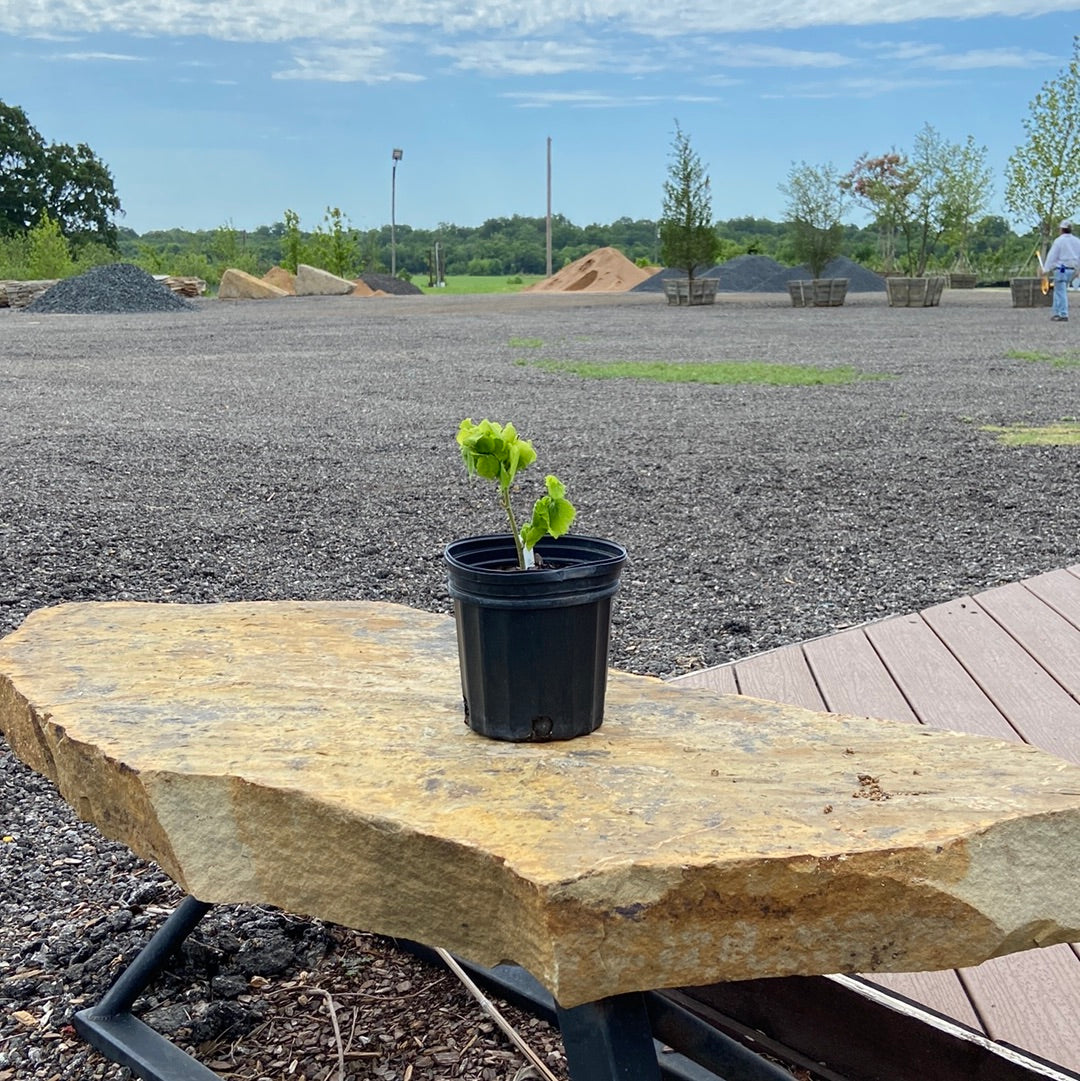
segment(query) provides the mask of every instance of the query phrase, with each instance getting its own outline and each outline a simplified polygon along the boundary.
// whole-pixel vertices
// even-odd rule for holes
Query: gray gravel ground
[[[196,602],[264,598],[383,599],[449,612],[440,549],[452,537],[502,528],[493,496],[465,479],[452,437],[462,416],[513,420],[540,453],[534,482],[556,471],[579,508],[578,529],[622,541],[631,552],[612,632],[615,665],[665,677],[1080,561],[1080,447],[1006,449],[980,426],[1051,422],[1080,415],[1080,367],[1009,358],[1013,349],[1080,358],[1077,324],[1051,323],[1047,309],[1012,309],[1007,291],[947,292],[939,309],[889,309],[880,293],[850,296],[842,309],[792,309],[784,296],[722,295],[711,309],[672,308],[649,294],[480,297],[295,298],[246,304],[199,300],[192,310],[126,315],[46,315],[0,310],[0,633],[12,629],[35,607],[73,599]],[[158,873],[74,821],[61,802],[5,750],[0,757],[0,1079],[125,1077],[74,1042],[65,1027],[74,1004],[97,996],[176,895]],[[533,367],[537,359],[708,361],[729,359],[856,367],[889,379],[807,388],[590,381]],[[295,969],[336,948],[333,930],[271,913],[228,913],[207,934],[218,965],[219,1027],[252,1025],[260,1003],[228,996],[219,976],[250,976],[241,955],[271,937]],[[356,1077],[402,1076],[369,1064]],[[177,989],[150,1003],[165,1008],[180,1000]]]

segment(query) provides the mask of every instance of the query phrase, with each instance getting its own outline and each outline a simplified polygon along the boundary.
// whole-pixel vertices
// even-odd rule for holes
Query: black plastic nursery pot
[[[534,548],[541,566],[525,571],[518,569],[512,536],[508,534],[466,538],[449,543],[444,551],[450,593],[453,598],[466,724],[474,731],[489,738],[514,742],[566,740],[590,733],[602,724],[609,654],[611,603],[627,553],[623,547],[605,539],[576,535],[542,540]]]

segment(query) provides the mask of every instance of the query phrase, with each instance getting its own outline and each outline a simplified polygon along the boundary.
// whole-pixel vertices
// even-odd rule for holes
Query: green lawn
[[[526,286],[544,280],[544,275],[496,276],[447,275],[445,287],[439,288],[427,286],[427,277],[419,275],[413,278],[413,283],[429,294],[470,294],[493,293],[515,293],[520,291]]]
[[[1039,445],[1044,446],[1080,446],[1080,422],[1064,421],[1056,424],[1044,426],[1015,425],[999,426],[983,426],[981,430],[996,434],[999,442],[1009,446]]]
[[[584,378],[601,379],[624,378],[671,383],[734,384],[759,384],[796,386],[845,384],[864,380],[890,378],[886,375],[863,373],[849,366],[823,368],[812,366],[767,363],[759,361],[722,361],[707,363],[623,362],[605,363],[547,360],[531,362],[546,371],[573,373]]]

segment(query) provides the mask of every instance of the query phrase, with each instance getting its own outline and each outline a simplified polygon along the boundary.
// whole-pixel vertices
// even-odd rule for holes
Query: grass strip
[[[1076,353],[1055,354],[1042,351],[1022,350],[1010,350],[1006,355],[1008,359],[1014,359],[1038,363],[1047,363],[1056,369],[1063,369],[1080,367],[1080,354]]]
[[[662,383],[692,383],[718,385],[759,384],[782,386],[840,385],[867,380],[888,379],[888,375],[864,373],[850,366],[823,368],[812,366],[777,364],[758,361],[726,361],[702,363],[636,362],[586,362],[551,360],[539,360],[534,365],[547,371],[571,373],[587,379],[633,379]]]
[[[1009,446],[1080,446],[1080,422],[1064,421],[1055,424],[1044,426],[1032,426],[1019,424],[1003,426],[982,426],[981,430],[996,434],[999,442]]]

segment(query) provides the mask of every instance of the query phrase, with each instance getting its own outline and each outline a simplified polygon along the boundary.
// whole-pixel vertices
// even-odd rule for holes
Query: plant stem
[[[511,504],[509,488],[501,489],[501,500],[509,520],[511,532],[514,542],[519,569],[527,569],[521,538]]]

